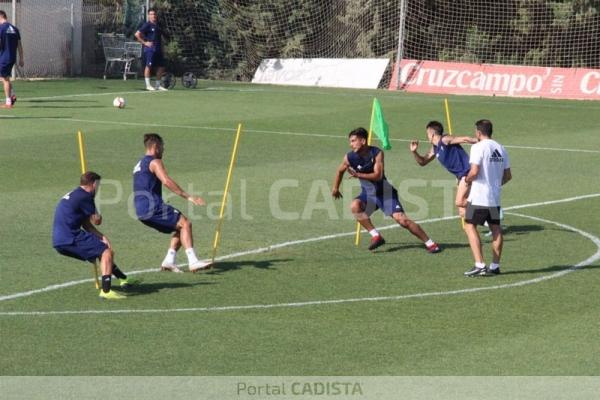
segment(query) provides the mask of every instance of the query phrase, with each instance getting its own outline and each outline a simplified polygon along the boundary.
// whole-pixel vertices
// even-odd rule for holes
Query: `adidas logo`
[[[490,157],[490,162],[503,162],[503,157],[501,153],[500,153],[498,149],[495,149]]]

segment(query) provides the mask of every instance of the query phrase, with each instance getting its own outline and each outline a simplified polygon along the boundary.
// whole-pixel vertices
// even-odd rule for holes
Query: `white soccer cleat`
[[[193,273],[206,271],[212,268],[213,262],[210,260],[201,260],[189,266],[189,271]]]
[[[158,86],[157,89],[159,91],[168,91],[168,89],[162,86]]]
[[[162,265],[161,266],[161,271],[173,272],[176,273],[182,273],[181,269],[180,269],[174,264],[164,264]]]
[[[146,88],[147,91],[156,91],[156,89],[154,87],[147,85]]]

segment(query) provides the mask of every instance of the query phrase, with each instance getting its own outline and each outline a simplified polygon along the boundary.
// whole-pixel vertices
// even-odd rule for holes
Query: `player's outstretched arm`
[[[184,191],[173,179],[169,177],[163,163],[161,159],[154,159],[150,164],[149,168],[151,172],[155,174],[158,179],[170,190],[174,193],[195,204],[196,205],[205,205],[205,201],[200,197],[193,196]]]
[[[459,144],[475,144],[478,142],[476,138],[469,136],[458,136],[446,135],[441,139],[446,145]]]
[[[350,167],[346,156],[345,155],[343,160],[339,167],[337,168],[333,184],[332,195],[336,200],[343,197],[339,189],[344,174]]]
[[[423,166],[427,165],[430,161],[431,162],[435,157],[432,147],[428,152],[428,153],[423,156],[420,155],[417,150],[418,148],[419,141],[417,140],[412,140],[410,143],[409,148],[415,159],[418,165]]]

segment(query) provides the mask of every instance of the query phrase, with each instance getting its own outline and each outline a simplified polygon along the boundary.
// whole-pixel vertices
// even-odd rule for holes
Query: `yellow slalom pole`
[[[87,170],[85,155],[85,150],[82,131],[78,131],[77,135],[78,137],[78,142],[80,161],[81,171],[83,175]],[[92,267],[95,281],[95,285],[96,289],[100,289],[99,275],[97,262],[95,260]]]
[[[372,134],[372,128],[375,112],[375,98],[373,101],[371,118],[369,128],[367,144],[371,146]],[[359,246],[360,242],[361,234],[361,227],[360,222],[357,222],[356,225],[355,242],[355,246]]]
[[[444,102],[445,106],[446,118],[448,129],[449,134],[452,135],[452,128],[450,114],[448,99],[446,98],[445,97]]]
[[[448,128],[448,132],[451,136],[452,134],[452,129],[450,113],[449,107],[449,103],[447,98],[444,99],[445,108],[446,118]],[[464,231],[465,225],[465,223],[464,218],[461,218],[461,226]]]
[[[212,258],[212,262],[214,263],[218,247],[220,241],[221,231],[225,208],[226,203],[228,194],[230,188],[231,178],[235,164],[237,156],[239,141],[241,135],[242,129],[242,125],[241,122],[238,126],[233,148],[228,172],[220,210],[219,218],[216,229],[213,244]]]
[[[83,135],[81,131],[78,131],[77,136],[78,134],[78,140],[79,150],[81,169],[81,173],[84,174],[87,170],[86,162],[85,157],[85,152],[83,139]]]

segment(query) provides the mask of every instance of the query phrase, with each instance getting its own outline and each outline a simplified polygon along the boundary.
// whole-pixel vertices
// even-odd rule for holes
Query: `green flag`
[[[378,99],[374,98],[370,130],[373,133],[375,133],[382,143],[384,150],[390,150],[391,148],[389,137],[389,128],[387,122],[385,121],[382,109]]]

